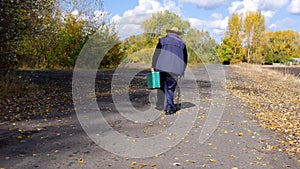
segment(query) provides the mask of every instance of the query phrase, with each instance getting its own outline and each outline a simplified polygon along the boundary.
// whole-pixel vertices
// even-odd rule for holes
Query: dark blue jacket
[[[186,68],[187,63],[188,59],[188,56],[185,42],[183,40],[182,41],[178,35],[171,33],[168,34],[168,35],[162,38],[160,38],[155,50],[154,55],[152,61],[152,66],[156,71],[167,72],[182,76],[183,75]]]

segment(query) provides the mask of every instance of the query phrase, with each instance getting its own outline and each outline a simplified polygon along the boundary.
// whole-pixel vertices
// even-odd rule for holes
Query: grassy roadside
[[[283,136],[283,139],[279,141],[279,144],[269,148],[287,151],[290,154],[300,157],[300,79],[294,76],[282,73],[272,70],[264,68],[259,65],[242,64],[230,66],[236,75],[228,78],[227,85],[228,90],[230,91],[248,105],[251,111],[251,114],[255,116],[263,127],[270,129],[279,133]]]

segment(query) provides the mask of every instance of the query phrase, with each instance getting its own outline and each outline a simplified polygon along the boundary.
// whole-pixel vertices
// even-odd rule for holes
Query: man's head
[[[179,31],[178,27],[172,27],[171,29],[167,29],[166,32],[169,33],[174,33],[178,35],[181,35],[183,33]]]

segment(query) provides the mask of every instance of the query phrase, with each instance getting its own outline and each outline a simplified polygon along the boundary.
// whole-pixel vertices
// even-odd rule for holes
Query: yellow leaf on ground
[[[79,158],[77,161],[79,162],[77,163],[83,164],[81,163],[85,163],[84,162],[83,158]]]
[[[146,164],[142,163],[141,162],[140,167],[143,167],[148,166]]]
[[[243,136],[243,132],[238,132],[237,135],[239,136]]]
[[[218,161],[214,159],[209,159],[211,160],[209,161],[214,163]]]
[[[263,159],[261,157],[257,157],[257,161],[258,159],[259,161]]]

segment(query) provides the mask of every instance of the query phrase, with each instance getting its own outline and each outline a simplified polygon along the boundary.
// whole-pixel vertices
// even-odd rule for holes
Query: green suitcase
[[[149,72],[147,75],[147,81],[148,89],[151,89],[160,88],[160,76],[159,72]]]

